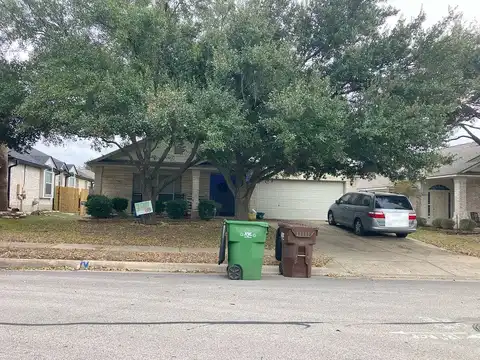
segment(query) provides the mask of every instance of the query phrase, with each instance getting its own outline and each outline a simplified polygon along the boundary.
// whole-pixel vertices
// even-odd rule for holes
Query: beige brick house
[[[349,185],[346,181],[336,178],[329,178],[322,181],[307,180],[299,178],[277,179],[258,184],[251,198],[250,207],[265,214],[266,218],[277,219],[326,220],[329,206],[345,193]],[[173,199],[182,198],[189,200],[192,205],[192,213],[195,217],[198,204],[201,199],[209,199],[214,200],[222,205],[219,216],[234,216],[235,203],[234,198],[226,183],[224,178],[213,165],[205,161],[186,171],[179,179],[162,190],[158,198],[165,201]],[[140,178],[136,166],[132,164],[129,156],[118,150],[87,163],[95,173],[95,183],[94,192],[112,197],[117,196],[127,198],[130,203],[129,209],[133,210],[133,204],[142,200]],[[190,146],[186,145],[172,148],[161,168],[159,177],[168,176],[184,163],[190,153]],[[153,155],[159,156],[165,148],[158,148]],[[132,149],[125,149],[131,152],[131,156],[136,160],[136,155]]]
[[[453,155],[454,159],[452,163],[441,167],[435,172],[428,175],[425,181],[416,184],[419,190],[416,199],[412,199],[418,216],[426,218],[429,223],[438,218],[450,218],[456,220],[470,218],[470,213],[475,212],[480,213],[480,146],[472,142],[450,147],[443,150],[444,154],[448,154]],[[372,181],[362,180],[357,180],[354,185],[357,190],[371,190],[384,191],[390,189],[393,185],[388,178],[378,177]]]
[[[8,185],[9,197],[9,207],[13,208],[17,208],[25,212],[31,212],[35,210],[51,210],[53,205],[53,199],[56,186],[73,187],[83,189],[89,189],[93,187],[94,176],[92,172],[84,169],[77,169],[75,165],[63,162],[35,149],[31,149],[28,153],[19,153],[9,149],[8,159],[9,165]]]

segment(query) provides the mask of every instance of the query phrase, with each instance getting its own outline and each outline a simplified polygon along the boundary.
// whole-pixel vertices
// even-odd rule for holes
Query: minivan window
[[[353,198],[350,199],[350,201],[353,205],[360,206],[368,206],[369,204],[369,196],[367,196],[363,194],[355,194]]]
[[[407,197],[403,196],[393,195],[376,195],[375,200],[375,207],[378,209],[390,209],[409,210],[413,210],[412,206]]]

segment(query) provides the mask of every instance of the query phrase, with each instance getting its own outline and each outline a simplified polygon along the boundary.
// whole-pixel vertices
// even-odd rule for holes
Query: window
[[[359,194],[358,194],[353,202],[353,205],[369,207],[371,203],[371,197],[367,195]]]
[[[76,180],[75,176],[72,176],[68,178],[68,187],[76,187]]]
[[[390,209],[409,210],[413,210],[412,206],[410,202],[407,197],[403,196],[395,195],[377,195],[375,198],[375,207],[378,209]]]
[[[176,144],[174,147],[174,154],[177,155],[181,155],[185,152],[185,148],[184,144]]]
[[[45,198],[52,198],[53,196],[53,172],[50,170],[44,170],[44,181],[43,194]]]
[[[352,196],[352,194],[348,193],[350,194],[345,194],[344,196],[339,199],[339,203],[342,204],[347,204],[349,203]]]

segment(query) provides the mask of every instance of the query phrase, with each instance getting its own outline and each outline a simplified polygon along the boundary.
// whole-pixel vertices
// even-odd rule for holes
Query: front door
[[[449,199],[450,195],[450,191],[440,190],[430,190],[429,195],[429,205],[430,209],[429,216],[430,220],[439,219],[446,219],[451,218],[450,203]]]
[[[222,174],[211,174],[210,179],[210,199],[215,201],[221,205],[221,207],[218,211],[218,215],[223,216],[235,216],[235,199],[233,194],[230,190],[226,181]]]

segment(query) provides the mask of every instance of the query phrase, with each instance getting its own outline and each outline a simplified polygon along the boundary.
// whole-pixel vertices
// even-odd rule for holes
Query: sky
[[[449,7],[458,7],[459,10],[464,13],[466,19],[473,21],[480,20],[480,2],[476,0],[390,0],[389,3],[399,9],[406,18],[409,19],[416,16],[422,8],[426,12],[427,18],[426,25],[431,25],[438,21],[448,13]],[[86,162],[113,150],[111,148],[100,153],[91,149],[90,143],[86,141],[78,141],[76,142],[68,142],[63,146],[48,146],[42,143],[38,143],[35,147],[39,150],[44,152],[67,163],[73,163],[81,166]],[[461,143],[469,140],[461,139],[454,143]]]

